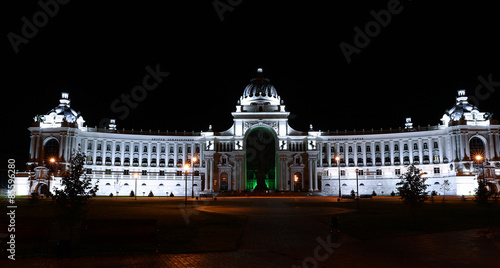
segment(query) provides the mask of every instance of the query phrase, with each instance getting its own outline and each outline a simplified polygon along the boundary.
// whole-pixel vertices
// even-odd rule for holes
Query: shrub
[[[393,197],[396,195],[394,191],[392,191],[390,195]]]
[[[372,196],[377,196],[376,192],[373,190],[372,192]]]
[[[437,196],[437,193],[434,189],[431,193],[431,196]]]
[[[353,197],[357,196],[356,195],[354,190],[351,190],[350,195]]]
[[[151,190],[150,193],[149,192],[148,197],[154,197],[154,195]]]
[[[129,195],[130,197],[134,197],[135,195],[134,191],[132,190]]]
[[[170,197],[174,197],[174,194],[172,193],[171,192]]]
[[[109,197],[113,197],[113,193],[110,193]]]

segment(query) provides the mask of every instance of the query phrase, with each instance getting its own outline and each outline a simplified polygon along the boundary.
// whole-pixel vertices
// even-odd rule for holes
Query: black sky
[[[111,103],[123,94],[129,94],[134,86],[141,84],[146,72],[145,67],[159,65],[169,76],[154,90],[123,120],[117,120],[118,128],[153,130],[207,130],[210,124],[217,132],[230,128],[235,104],[258,67],[264,68],[265,76],[271,79],[292,115],[290,123],[295,129],[306,130],[311,123],[316,130],[397,128],[403,126],[405,117],[412,116],[415,125],[436,125],[446,109],[453,107],[456,90],[464,87],[471,96],[479,83],[478,77],[491,75],[493,81],[500,81],[499,23],[498,8],[488,2],[471,2],[401,1],[402,12],[392,16],[391,20],[348,65],[339,47],[341,41],[353,45],[354,27],[364,28],[367,22],[374,20],[369,11],[387,9],[388,1],[259,1],[243,0],[233,11],[224,13],[221,21],[211,1],[118,1],[112,3],[73,1],[61,6],[59,11],[28,43],[19,46],[19,53],[15,53],[7,37],[9,32],[20,34],[23,23],[20,19],[25,16],[31,21],[34,13],[42,10],[36,1],[11,1],[1,10],[2,28],[3,100],[1,110],[6,119],[1,132],[0,169],[6,169],[8,158],[15,158],[21,171],[28,158],[29,134],[27,130],[36,114],[44,114],[57,105],[62,91],[70,92],[72,108],[82,113],[87,125],[96,126],[102,118],[119,118],[111,110]],[[497,103],[500,93],[496,92],[479,104],[480,109],[500,114]]]

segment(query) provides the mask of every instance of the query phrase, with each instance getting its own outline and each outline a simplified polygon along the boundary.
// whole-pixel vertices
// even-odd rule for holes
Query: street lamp
[[[356,196],[357,207],[359,210],[359,185],[358,181],[359,169],[354,170],[356,171],[356,182],[357,190],[356,189],[357,198]]]
[[[478,169],[479,167],[479,163],[481,163],[482,173],[482,178],[484,181],[484,158],[483,156],[478,154],[478,155],[475,156],[475,158],[478,163]],[[479,173],[478,171],[478,175],[479,177]]]
[[[137,173],[133,173],[135,174],[133,175],[135,179],[135,191],[134,195],[136,201],[137,199],[137,183],[138,175]]]
[[[338,168],[339,182],[339,195],[338,200],[340,203],[341,197],[341,184],[340,180],[341,175],[340,166],[340,156],[337,155],[335,158],[335,159],[337,163]]]
[[[187,164],[184,165],[185,175],[185,206],[187,209],[187,174],[189,167],[189,165]]]
[[[197,160],[197,158],[198,157],[194,156],[191,161],[192,163],[191,162],[192,168],[192,198],[194,198],[194,164]]]

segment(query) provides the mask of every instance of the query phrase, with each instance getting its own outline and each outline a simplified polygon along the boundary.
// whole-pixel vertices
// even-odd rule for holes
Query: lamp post
[[[484,179],[484,161],[485,163],[483,156],[481,155],[476,155],[475,158],[478,163],[478,167],[479,167],[479,163],[481,163],[482,175],[482,179],[484,182],[485,177]],[[479,173],[478,171],[478,175],[479,177]]]
[[[339,181],[339,193],[338,202],[342,201],[341,200],[341,184],[340,179],[341,179],[340,162],[340,156],[337,155],[335,158],[335,159],[337,162],[338,169]]]
[[[191,163],[192,167],[192,198],[194,198],[194,164],[197,160],[197,158],[195,155],[192,159]]]
[[[356,171],[356,184],[357,188],[356,193],[357,197],[356,195],[357,208],[359,209],[359,185],[358,181],[359,169],[354,170]]]
[[[189,167],[189,165],[187,164],[184,165],[185,175],[185,206],[187,209],[187,174]]]

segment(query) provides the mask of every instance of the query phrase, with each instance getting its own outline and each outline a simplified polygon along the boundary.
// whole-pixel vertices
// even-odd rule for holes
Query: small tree
[[[372,194],[372,196],[377,196],[377,194],[373,189]]]
[[[475,196],[474,200],[480,205],[483,206],[487,206],[489,205],[488,201],[491,196],[491,192],[488,190],[486,182],[483,178],[478,176],[478,180],[477,178],[478,184],[478,188],[475,189]]]
[[[422,206],[427,199],[427,194],[426,190],[429,185],[425,184],[426,178],[422,177],[423,173],[420,173],[420,169],[416,168],[414,165],[410,165],[407,172],[400,177],[401,181],[395,185],[398,185],[397,189],[402,200],[405,205],[408,205],[414,222],[415,222],[416,218],[415,212],[418,207]]]
[[[354,190],[351,190],[350,194],[352,198],[355,198],[356,194]]]
[[[132,189],[129,195],[130,197],[134,197],[135,195],[134,191]]]
[[[88,205],[90,201],[91,197],[95,196],[98,189],[98,180],[93,187],[91,178],[87,177],[83,170],[84,162],[86,158],[79,148],[76,152],[75,150],[70,160],[70,169],[63,176],[61,180],[61,189],[54,189],[55,193],[54,198],[56,203],[55,210],[56,216],[63,226],[69,227],[70,231],[70,242],[72,239],[72,230],[75,225],[83,219],[88,209]]]
[[[442,187],[441,185],[441,189],[443,192],[443,203],[445,200],[446,191],[448,191],[452,188],[451,187],[449,180],[444,180]]]

